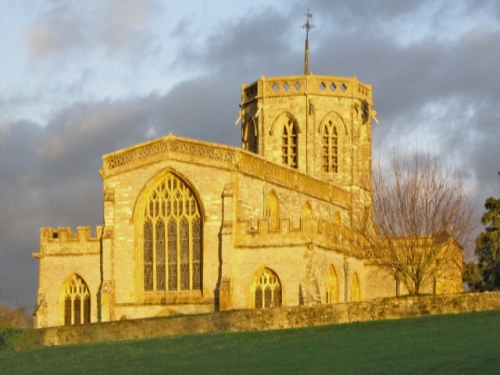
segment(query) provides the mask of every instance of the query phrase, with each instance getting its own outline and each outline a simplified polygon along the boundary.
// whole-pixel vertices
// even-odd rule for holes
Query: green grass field
[[[60,347],[52,347],[21,351],[0,351],[0,374],[245,374],[480,374],[500,374],[500,311],[434,316],[400,320],[370,322],[276,331],[208,334],[114,343],[91,344]]]

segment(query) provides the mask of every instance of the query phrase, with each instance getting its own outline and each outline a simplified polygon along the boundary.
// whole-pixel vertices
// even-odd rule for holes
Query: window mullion
[[[176,284],[177,291],[181,290],[181,274],[182,270],[181,263],[181,240],[180,223],[179,216],[175,217],[176,223],[176,229],[177,235],[176,242],[177,250],[176,248],[177,264],[176,263],[177,270],[177,286]],[[176,204],[178,203],[177,201]]]
[[[156,268],[156,224],[157,220],[152,220],[152,234],[153,232],[152,239],[152,250],[153,248],[152,255],[152,269],[153,287],[153,291],[157,291],[157,286],[156,273],[157,275]]]
[[[192,218],[191,214],[189,210],[187,218],[188,218],[188,269],[189,269],[188,273],[188,277],[189,291],[193,290],[193,233],[192,222],[191,218]],[[190,206],[189,209],[190,210]]]

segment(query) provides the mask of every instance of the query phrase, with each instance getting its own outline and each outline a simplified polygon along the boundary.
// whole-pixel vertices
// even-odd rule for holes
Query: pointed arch
[[[275,272],[268,268],[265,268],[257,272],[252,283],[251,291],[252,293],[255,309],[278,307],[282,306],[282,286],[279,277]]]
[[[311,217],[313,212],[312,210],[312,206],[311,206],[310,202],[305,202],[302,208],[302,216],[305,217]]]
[[[355,271],[352,276],[351,280],[350,297],[350,301],[352,302],[361,301],[361,291],[359,278],[357,273]]]
[[[281,160],[283,165],[286,165],[292,168],[298,168],[298,134],[301,132],[297,120],[292,115],[287,112],[284,112],[277,117],[270,130],[270,135],[272,135],[276,132],[281,138]]]
[[[298,134],[299,134],[303,131],[302,130],[296,119],[290,112],[285,111],[276,117],[269,131],[269,134],[272,135],[277,131],[280,132],[281,130],[281,125],[286,122],[291,121],[294,123]]]
[[[193,189],[179,176],[168,170],[153,182],[141,196],[142,203],[137,205],[140,227],[142,243],[138,245],[142,247],[142,289],[147,292],[172,292],[202,290],[202,269],[203,217],[200,203]]]
[[[337,274],[333,265],[330,265],[328,268],[326,280],[326,296],[325,303],[332,303],[339,302],[339,286]]]
[[[340,114],[334,111],[331,111],[324,117],[317,129],[318,133],[322,133],[323,126],[329,121],[333,122],[331,123],[336,126],[339,133],[339,135],[343,135],[348,136],[349,134],[349,130],[346,124]]]
[[[258,143],[259,136],[258,127],[258,118],[251,117],[247,119],[242,127],[242,141],[243,149],[256,153],[258,153],[258,148],[259,150]]]
[[[279,229],[279,199],[275,191],[271,190],[268,194],[266,199],[265,216],[269,218],[269,228],[273,230]]]
[[[90,324],[91,309],[90,292],[86,282],[80,276],[73,274],[62,286],[63,289],[62,308],[64,319],[64,325],[73,325]]]

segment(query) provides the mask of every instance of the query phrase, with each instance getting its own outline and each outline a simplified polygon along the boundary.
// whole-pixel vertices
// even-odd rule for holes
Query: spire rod
[[[310,20],[313,16],[311,12],[310,14],[309,9],[305,15],[307,20],[305,24],[301,27],[307,30],[306,31],[305,50],[304,74],[309,74],[309,41],[308,37],[309,31],[310,30],[315,27],[314,26],[314,25],[310,23]]]

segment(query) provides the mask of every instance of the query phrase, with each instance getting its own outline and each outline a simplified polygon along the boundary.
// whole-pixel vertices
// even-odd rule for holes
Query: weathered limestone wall
[[[100,248],[99,239],[102,233],[102,227],[96,227],[96,235],[92,236],[90,227],[78,227],[76,233],[73,233],[71,228],[64,227],[56,229],[50,228],[42,228],[40,232],[40,252],[32,255],[40,260],[39,285],[37,303],[35,310],[35,327],[55,326],[64,324],[63,306],[65,294],[64,286],[74,274],[80,277],[86,282],[91,298],[91,322],[97,322],[97,295],[100,285],[100,275],[99,271],[100,263]]]
[[[148,338],[214,332],[227,332],[250,331],[295,328],[364,321],[405,318],[417,316],[490,310],[500,309],[500,292],[468,294],[382,299],[376,301],[282,308],[259,310],[245,310],[227,311],[203,315],[123,321],[82,326],[45,328],[40,331],[46,346],[144,339]]]

